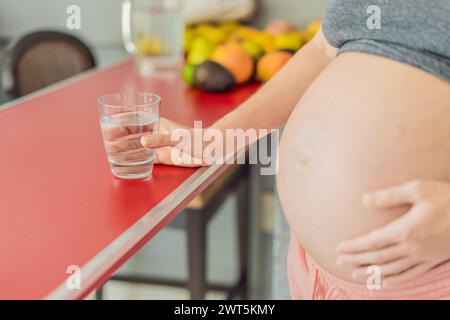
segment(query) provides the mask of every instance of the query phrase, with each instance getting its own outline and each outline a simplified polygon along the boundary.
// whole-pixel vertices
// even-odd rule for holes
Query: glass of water
[[[100,107],[100,124],[105,148],[111,169],[114,176],[121,179],[145,179],[151,176],[153,169],[153,164],[155,155],[154,150],[150,150],[143,147],[140,142],[142,136],[151,133],[157,133],[159,130],[159,115],[161,100],[160,96],[150,93],[137,92],[139,93],[115,93],[106,95],[98,99],[98,103]]]
[[[130,53],[136,56],[141,75],[149,76],[158,71],[162,71],[178,67],[182,61],[183,53],[184,22],[182,8],[182,0],[124,0],[122,11],[122,31],[125,48]]]

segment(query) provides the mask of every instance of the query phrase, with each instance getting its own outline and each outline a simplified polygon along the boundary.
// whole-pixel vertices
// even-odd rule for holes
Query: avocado
[[[235,85],[235,81],[233,75],[227,70],[219,64],[210,60],[208,60],[203,63],[197,66],[195,73],[195,83],[198,88],[204,91],[209,92],[214,92],[219,93],[226,92],[232,89]]]

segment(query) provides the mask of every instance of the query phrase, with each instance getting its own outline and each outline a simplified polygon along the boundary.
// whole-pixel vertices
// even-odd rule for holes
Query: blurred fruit
[[[162,53],[163,51],[163,45],[161,39],[157,37],[151,36],[146,36],[138,40],[137,45],[138,54],[142,56],[147,56],[158,55]]]
[[[208,60],[198,66],[195,70],[195,82],[197,87],[202,90],[209,92],[225,92],[230,90],[235,86],[235,81],[233,75],[221,65],[213,61]]]
[[[308,41],[307,30],[297,30],[296,33],[300,35],[302,38],[304,44],[306,44]]]
[[[260,59],[257,66],[257,77],[260,81],[265,82],[269,80],[289,61],[292,56],[293,55],[289,53],[284,51],[276,51],[267,54]]]
[[[232,32],[239,28],[240,24],[237,22],[232,21],[228,22],[224,22],[219,25],[219,27],[224,33],[228,35]]]
[[[234,43],[229,43],[219,46],[214,52],[212,56],[211,60],[217,62],[230,72],[234,77],[235,81],[239,84],[245,83],[250,79],[253,74],[254,70],[254,66],[252,57],[246,52],[244,48],[238,44],[233,42]]]
[[[230,36],[232,40],[249,40],[259,33],[260,32],[256,29],[252,27],[246,26],[241,26],[235,30]]]
[[[279,51],[288,53],[292,56],[294,55],[298,52],[293,50],[287,49],[284,49],[280,50],[276,50]]]
[[[252,36],[250,40],[254,41],[254,42],[262,47],[265,51],[266,52],[270,52],[274,50],[275,50],[274,44],[273,42],[274,38],[270,33],[264,32],[258,32],[258,33]]]
[[[212,44],[217,45],[221,44],[225,42],[227,37],[227,33],[225,32],[220,28],[212,25],[206,24],[202,24],[196,28],[196,34],[200,36],[202,36],[212,43]]]
[[[195,74],[197,67],[196,65],[192,64],[187,64],[183,67],[182,72],[182,74],[183,78],[188,85],[194,86],[195,84]]]
[[[209,59],[214,51],[215,47],[212,43],[205,38],[203,37],[197,36],[192,42],[190,50],[188,55],[187,62],[190,64],[200,64]]]
[[[195,26],[193,28],[195,32],[195,33],[200,34],[201,34],[206,30],[207,30],[212,26],[208,23],[200,23],[202,24],[198,24]]]
[[[254,61],[258,61],[264,54],[265,53],[263,48],[254,42],[250,40],[244,40],[241,44],[245,51],[253,57]]]
[[[274,41],[274,45],[275,49],[286,49],[296,51],[300,49],[302,47],[303,43],[303,36],[299,33],[290,33],[288,34],[284,34],[275,36]]]
[[[314,21],[304,30],[295,31],[293,26],[288,20],[278,19],[269,23],[264,31],[245,25],[241,25],[237,22],[225,22],[217,24],[203,23],[196,26],[186,28],[184,40],[184,49],[187,54],[187,63],[183,68],[182,73],[184,81],[192,86],[196,86],[206,91],[217,92],[226,92],[238,84],[244,83],[250,80],[255,72],[260,81],[265,82],[272,78],[306,42],[311,40],[318,32],[321,25],[321,21]],[[160,54],[164,49],[160,40],[152,37],[147,37],[138,42],[139,55],[151,55]]]
[[[195,36],[195,32],[193,28],[192,28],[189,27],[185,29],[184,40],[184,52],[189,52],[193,39],[194,41]]]
[[[308,41],[308,42],[316,35],[319,30],[321,26],[321,21],[317,20],[317,21],[312,22],[308,27],[305,33],[306,41]]]
[[[287,20],[281,19],[277,19],[279,20],[274,20],[269,23],[266,28],[267,32],[273,35],[277,35],[289,33],[293,31],[294,30],[294,26]]]

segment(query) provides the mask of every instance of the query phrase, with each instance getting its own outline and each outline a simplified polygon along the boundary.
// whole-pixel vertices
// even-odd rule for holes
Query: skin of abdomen
[[[311,257],[325,270],[345,280],[352,281],[350,268],[337,265],[337,246],[341,241],[361,235],[387,224],[409,210],[409,205],[386,209],[368,209],[363,206],[362,199],[364,193],[400,184],[417,179],[435,179],[450,182],[450,84],[417,68],[384,58],[362,53],[345,53],[335,59],[312,84],[296,107],[286,125],[280,145],[280,163],[278,177],[278,189],[284,213],[295,236]]]

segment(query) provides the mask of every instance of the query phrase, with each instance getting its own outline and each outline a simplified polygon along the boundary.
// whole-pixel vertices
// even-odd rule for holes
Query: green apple
[[[193,64],[187,64],[183,67],[182,71],[182,75],[185,82],[190,85],[193,86],[195,85],[195,74],[197,66]]]

